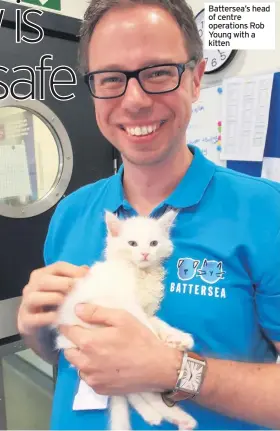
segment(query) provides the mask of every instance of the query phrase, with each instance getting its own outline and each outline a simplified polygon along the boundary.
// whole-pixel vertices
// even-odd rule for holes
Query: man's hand
[[[34,336],[39,329],[54,324],[56,320],[56,310],[63,301],[65,296],[71,289],[76,278],[84,277],[88,270],[87,266],[80,267],[64,262],[60,262],[40,269],[34,270],[31,274],[28,284],[24,287],[22,299],[18,314],[18,327],[20,334],[26,337]]]
[[[136,318],[126,311],[85,304],[77,307],[76,311],[79,318],[94,325],[103,325],[91,329],[87,329],[76,326],[63,326],[59,330],[76,345],[77,349],[68,349],[64,351],[66,359],[80,371],[81,378],[99,394],[111,395],[149,391],[160,391],[174,387],[177,380],[177,371],[180,367],[182,357],[180,352],[167,346],[154,335],[152,331],[139,322]]]

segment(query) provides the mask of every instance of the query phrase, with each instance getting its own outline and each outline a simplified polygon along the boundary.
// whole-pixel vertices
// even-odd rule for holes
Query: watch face
[[[192,358],[188,358],[185,364],[184,372],[181,379],[180,380],[177,385],[182,390],[187,392],[196,393],[198,392],[202,380],[203,374],[204,366],[201,362],[196,360]]]
[[[215,50],[208,50],[204,49],[203,54],[206,61],[206,66],[205,73],[208,74],[216,72],[221,70],[229,64],[233,59],[237,52],[236,50],[226,50],[222,48]],[[203,8],[195,18],[199,33],[200,36],[204,44],[204,33],[205,27],[204,25],[205,21],[204,19],[205,11]]]

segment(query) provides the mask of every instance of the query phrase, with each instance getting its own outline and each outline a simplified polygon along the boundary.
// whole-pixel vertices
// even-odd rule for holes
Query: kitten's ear
[[[161,227],[167,231],[171,230],[170,229],[173,225],[173,223],[178,213],[178,210],[168,210],[170,211],[166,211],[158,220],[159,223]]]
[[[121,222],[116,215],[108,211],[106,211],[105,214],[105,220],[109,234],[114,237],[119,236],[121,226]]]

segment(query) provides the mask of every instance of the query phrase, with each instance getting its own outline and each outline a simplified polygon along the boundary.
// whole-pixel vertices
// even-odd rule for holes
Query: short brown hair
[[[82,73],[86,73],[88,70],[88,49],[91,37],[94,31],[96,25],[105,13],[114,7],[126,7],[140,4],[157,5],[162,7],[170,13],[174,17],[182,31],[186,42],[186,47],[191,58],[195,58],[198,63],[203,57],[203,46],[195,21],[193,12],[190,6],[186,2],[185,0],[91,0],[91,1],[85,13],[84,18],[80,31],[80,42],[79,55],[80,69]]]

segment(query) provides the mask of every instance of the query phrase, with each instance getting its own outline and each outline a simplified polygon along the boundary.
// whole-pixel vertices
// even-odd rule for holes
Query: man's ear
[[[193,75],[192,92],[192,101],[193,103],[197,101],[199,99],[201,87],[201,82],[205,71],[206,65],[206,61],[203,59],[198,63],[193,71]]]

